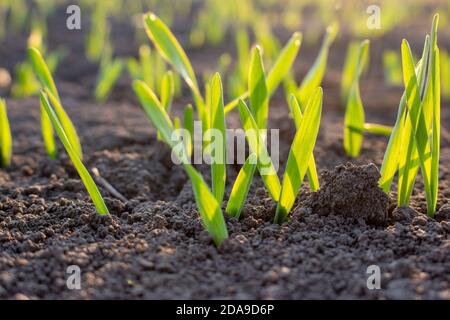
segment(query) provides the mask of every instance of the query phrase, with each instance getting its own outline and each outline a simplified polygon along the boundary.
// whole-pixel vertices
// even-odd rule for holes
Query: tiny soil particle
[[[358,166],[348,163],[349,164],[339,166],[332,170],[323,172],[321,176],[322,182],[320,190],[311,194],[309,198],[305,201],[304,205],[311,208],[314,213],[321,215],[335,214],[357,219],[364,219],[368,224],[377,225],[385,225],[388,218],[389,197],[378,187],[378,181],[380,177],[379,169],[373,164]]]

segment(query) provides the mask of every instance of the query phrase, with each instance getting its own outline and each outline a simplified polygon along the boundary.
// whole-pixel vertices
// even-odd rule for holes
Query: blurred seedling
[[[363,134],[366,132],[381,135],[390,135],[392,131],[392,128],[388,126],[372,123],[366,123],[363,104],[361,98],[359,84],[359,79],[367,64],[369,51],[369,40],[364,40],[360,45],[357,52],[350,48],[351,55],[350,60],[354,62],[354,66],[345,68],[346,72],[351,73],[351,76],[345,75],[344,74],[343,79],[351,78],[352,79],[347,98],[347,103],[345,112],[344,129],[344,149],[347,155],[351,157],[357,157],[360,153],[363,140]]]

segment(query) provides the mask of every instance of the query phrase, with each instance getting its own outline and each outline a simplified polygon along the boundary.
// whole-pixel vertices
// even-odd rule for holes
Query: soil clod
[[[366,223],[379,226],[386,224],[388,217],[389,198],[378,186],[378,180],[380,177],[379,169],[373,164],[358,166],[349,163],[337,167],[333,170],[323,172],[321,176],[322,182],[320,190],[312,194],[303,204],[312,209],[313,213],[321,215],[340,215],[357,219],[363,218]]]

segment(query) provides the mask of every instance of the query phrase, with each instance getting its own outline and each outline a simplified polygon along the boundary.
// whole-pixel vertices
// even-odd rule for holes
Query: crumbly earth
[[[450,213],[448,195],[449,168],[443,165],[439,202],[440,211],[434,220],[424,215],[424,197],[419,180],[413,195],[413,208],[400,208],[393,211],[384,227],[365,222],[365,218],[385,212],[385,199],[376,192],[373,181],[378,174],[373,165],[359,167],[348,165],[326,172],[321,176],[322,190],[317,195],[337,192],[329,201],[307,192],[306,185],[301,191],[290,221],[280,226],[272,223],[276,207],[258,177],[252,185],[247,203],[239,221],[226,218],[230,236],[218,250],[203,229],[193,199],[191,186],[182,169],[171,164],[169,149],[158,141],[139,108],[128,104],[94,105],[69,99],[64,101],[80,132],[88,168],[97,167],[102,175],[129,200],[125,203],[113,197],[102,187],[111,215],[102,218],[97,215],[76,173],[62,150],[57,161],[49,161],[43,152],[39,132],[37,99],[9,101],[11,122],[15,141],[15,153],[12,166],[0,172],[0,298],[27,299],[58,298],[70,299],[131,298],[168,299],[239,298],[275,299],[326,298],[391,299],[405,298],[450,299]],[[315,154],[318,167],[333,169],[335,165],[347,161],[340,148],[339,126],[343,120],[332,112],[325,113],[322,125],[329,130],[320,134]],[[380,163],[385,139],[367,135],[359,163]],[[285,126],[286,108],[277,108],[270,126],[281,128],[281,160],[286,158],[290,140],[283,138],[293,134],[293,128]],[[367,266],[378,265],[381,271],[381,290],[367,289]],[[65,272],[71,264],[81,268],[81,290],[69,290],[66,285],[69,274]],[[340,197],[351,200],[351,190],[356,191],[355,185],[364,187],[367,198],[354,199],[345,206],[338,206]],[[228,191],[239,169],[229,165]],[[321,215],[311,208],[311,198],[321,211]],[[329,215],[322,215],[326,204],[331,204]],[[200,166],[201,170],[208,180],[208,166]],[[443,156],[448,157],[448,144],[444,144]],[[101,120],[98,114],[107,115]],[[377,202],[368,206],[369,200]]]
[[[339,103],[340,74],[346,48],[345,36],[333,46],[325,79],[323,115],[314,157],[321,173],[322,190],[315,194],[310,194],[305,183],[298,197],[289,221],[280,226],[272,223],[276,204],[271,200],[260,179],[256,176],[240,220],[226,218],[230,236],[218,250],[202,227],[194,201],[190,183],[181,167],[172,164],[168,148],[156,139],[155,133],[133,95],[127,77],[120,80],[109,103],[97,105],[92,102],[91,95],[97,67],[83,61],[83,33],[70,33],[59,27],[49,28],[51,44],[63,43],[70,45],[67,67],[58,69],[56,80],[63,102],[81,137],[85,164],[90,169],[96,167],[102,176],[128,200],[115,199],[103,186],[99,187],[112,214],[104,217],[98,216],[76,172],[61,147],[57,161],[49,160],[43,150],[39,126],[39,105],[37,99],[13,99],[7,96],[8,112],[14,139],[14,154],[11,166],[0,171],[0,299],[131,299],[136,298],[163,299],[354,299],[450,299],[450,140],[444,137],[450,118],[448,101],[443,100],[442,114],[443,134],[441,152],[438,212],[434,218],[427,217],[423,183],[418,177],[409,207],[395,208],[396,188],[394,184],[386,211],[386,198],[376,187],[377,174],[373,166],[380,167],[387,141],[386,137],[365,135],[360,157],[349,159],[342,149],[343,113]],[[361,83],[361,93],[368,121],[393,124],[402,89],[384,87],[381,67],[372,67]],[[270,100],[270,128],[280,128],[280,178],[294,134],[294,126],[283,98],[281,93]],[[371,50],[376,53],[387,47],[397,49],[402,37],[409,33],[413,46],[421,48],[422,31],[429,29],[425,18],[421,26],[397,31],[371,41]],[[11,70],[13,64],[24,58],[26,35],[15,35],[4,41],[0,49],[0,62]],[[187,52],[199,74],[210,68],[224,48]],[[311,48],[304,44],[296,67],[296,79],[301,79],[317,54],[317,47]],[[81,290],[68,290],[66,268],[75,264],[81,269]],[[367,267],[377,265],[381,272],[381,290],[369,290]],[[115,45],[119,54],[137,52],[137,48],[129,45],[129,38],[121,34]],[[227,198],[239,167],[228,165]],[[175,99],[174,112],[180,114],[183,106],[191,101],[186,91],[184,97]],[[227,120],[229,127],[241,127],[237,114],[232,112]],[[371,65],[381,66],[381,54],[372,54]],[[182,40],[187,28],[178,26],[175,30]],[[209,166],[199,166],[208,181]],[[350,165],[334,168],[350,161],[361,168]],[[66,18],[64,12],[54,19]]]
[[[378,181],[381,176],[377,167],[373,164],[358,166],[349,163],[346,165],[341,165],[330,171],[324,171],[321,176],[322,181],[321,188],[316,192],[312,193],[308,200],[306,201],[306,205],[311,208],[313,213],[324,215],[335,214],[357,219],[361,218],[369,224],[378,225],[385,225],[388,218],[388,213],[389,201],[388,197],[378,186]]]

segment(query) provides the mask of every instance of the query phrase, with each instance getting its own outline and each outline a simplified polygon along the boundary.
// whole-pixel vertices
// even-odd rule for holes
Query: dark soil
[[[88,168],[97,167],[102,175],[129,200],[125,203],[113,198],[101,187],[112,214],[106,218],[98,217],[76,173],[62,149],[58,161],[49,161],[44,153],[39,135],[37,99],[9,101],[11,122],[15,141],[15,153],[12,166],[0,172],[0,298],[7,298],[252,298],[430,298],[449,299],[450,240],[450,212],[448,204],[448,167],[443,167],[439,205],[442,209],[435,220],[423,215],[425,203],[420,181],[413,197],[413,208],[394,209],[385,226],[375,226],[364,219],[374,217],[377,222],[386,218],[386,198],[374,185],[378,173],[373,165],[363,167],[343,166],[321,175],[322,189],[316,194],[308,194],[306,189],[302,190],[291,220],[281,226],[272,223],[275,206],[259,179],[255,180],[240,220],[227,219],[230,236],[218,251],[202,227],[196,209],[190,184],[181,168],[171,164],[169,150],[156,139],[140,109],[134,105],[117,103],[100,106],[68,99],[64,101],[81,134]],[[348,160],[343,154],[340,134],[329,134],[342,124],[331,111],[324,116],[321,132],[315,154],[319,168],[331,168]],[[386,138],[368,136],[358,163],[371,162],[380,163]],[[82,290],[69,290],[66,286],[66,267],[77,264],[82,270]],[[380,266],[382,273],[381,290],[368,290],[366,268],[373,264]],[[271,127],[282,127],[281,137],[291,135],[293,128],[284,128],[275,115]],[[273,107],[280,119],[287,116],[285,107]],[[236,168],[229,166],[230,185],[236,174]],[[444,144],[443,156],[448,157],[448,144]],[[283,140],[285,152],[289,141]]]
[[[350,163],[346,165],[342,165],[331,171],[324,171],[321,176],[322,182],[320,190],[314,193],[306,200],[304,205],[312,209],[312,212],[321,215],[325,215],[334,214],[356,219],[362,219],[369,224],[378,225],[382,226],[386,224],[388,217],[389,198],[378,186],[378,181],[381,176],[377,167],[373,164],[362,166],[355,166]]]
[[[438,212],[434,219],[425,215],[426,205],[423,184],[418,178],[410,207],[395,208],[395,186],[389,200],[375,185],[388,138],[370,135],[365,137],[360,158],[349,159],[342,148],[343,114],[339,107],[339,76],[345,46],[336,43],[336,53],[330,56],[329,71],[324,81],[324,112],[314,157],[321,175],[322,190],[311,195],[305,185],[298,197],[290,221],[280,226],[272,223],[276,206],[256,176],[240,220],[226,218],[230,236],[218,250],[203,228],[197,212],[190,183],[181,167],[172,164],[169,149],[155,138],[155,133],[133,96],[127,79],[122,79],[110,102],[101,106],[90,101],[91,82],[78,79],[95,79],[95,73],[78,59],[56,77],[64,105],[81,135],[87,168],[98,168],[102,176],[129,200],[124,202],[113,197],[104,187],[100,187],[112,214],[105,217],[98,216],[77,174],[61,147],[57,161],[50,161],[44,153],[39,130],[39,107],[37,99],[6,99],[14,140],[14,153],[12,165],[0,173],[0,298],[5,299],[127,299],[138,298],[161,299],[233,299],[450,299],[450,143],[442,138]],[[372,122],[393,124],[401,94],[401,88],[385,88],[378,67],[361,84],[368,119]],[[280,128],[280,176],[294,135],[293,121],[288,118],[287,108],[280,94],[271,101],[270,128]],[[66,269],[72,264],[81,268],[81,290],[68,290]],[[366,268],[377,264],[381,271],[381,290],[368,290]],[[314,58],[318,48],[302,48],[300,75]],[[397,49],[400,39],[374,40],[375,49],[384,43]],[[442,121],[445,131],[450,119],[448,103],[442,105]],[[239,168],[229,165],[228,193]],[[193,51],[194,68],[202,64],[204,57]],[[241,126],[234,112],[229,119],[229,127]],[[186,101],[175,101],[175,112],[179,111]],[[201,166],[201,170],[208,180],[209,168]],[[350,160],[354,165],[340,166]]]

